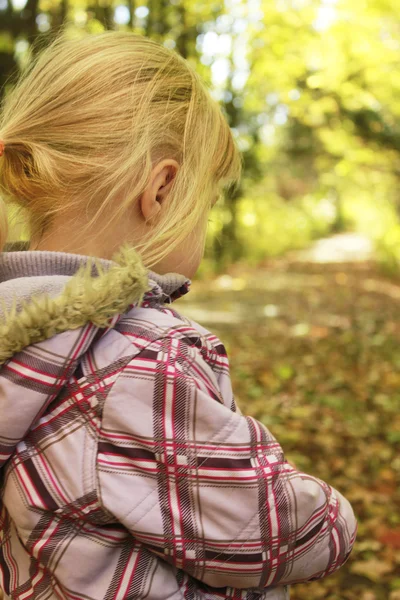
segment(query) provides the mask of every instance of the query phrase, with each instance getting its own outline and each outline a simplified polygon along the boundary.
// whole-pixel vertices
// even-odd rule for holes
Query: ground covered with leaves
[[[192,291],[175,305],[177,309],[198,321],[221,337],[229,353],[235,397],[243,412],[253,416],[267,425],[283,447],[288,459],[295,462],[298,468],[325,480],[338,489],[351,501],[359,522],[358,537],[350,560],[338,573],[321,581],[293,586],[291,600],[400,600],[400,284],[381,276],[373,263],[309,264],[279,259],[267,263],[264,268],[249,272],[243,267],[233,267],[230,273],[212,281],[194,282]]]

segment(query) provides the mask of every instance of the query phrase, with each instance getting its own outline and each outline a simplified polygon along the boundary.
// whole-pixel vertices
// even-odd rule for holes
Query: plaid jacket
[[[13,600],[168,600],[215,600],[219,599],[282,600],[288,598],[288,584],[322,578],[338,569],[349,557],[355,537],[356,523],[350,504],[340,493],[322,481],[292,468],[285,460],[282,448],[267,428],[253,418],[242,415],[233,398],[225,349],[219,339],[201,326],[177,314],[167,303],[187,291],[187,285],[168,292],[146,275],[136,254],[125,246],[108,269],[98,266],[94,277],[90,261],[64,284],[60,293],[39,295],[8,313],[0,326],[0,465],[3,481],[0,506],[0,586]]]

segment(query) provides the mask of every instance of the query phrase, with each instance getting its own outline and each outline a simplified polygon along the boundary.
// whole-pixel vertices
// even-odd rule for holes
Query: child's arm
[[[285,461],[282,449],[267,428],[254,419],[232,411],[222,403],[216,377],[197,349],[177,339],[161,339],[140,353],[122,370],[106,400],[98,449],[98,492],[104,507],[153,553],[212,587],[258,588],[322,578],[338,569],[347,559],[355,539],[356,521],[350,504],[340,493],[319,479],[297,471]]]

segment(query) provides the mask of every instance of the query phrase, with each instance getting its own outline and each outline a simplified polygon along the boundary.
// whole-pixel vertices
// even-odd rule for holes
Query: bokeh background
[[[400,600],[400,347],[400,13],[398,0],[219,0],[0,0],[0,95],[8,93],[11,79],[65,22],[72,37],[86,36],[108,29],[130,30],[153,38],[182,54],[205,79],[214,97],[221,103],[244,157],[244,174],[240,188],[228,194],[211,213],[205,259],[191,293],[179,302],[177,309],[208,326],[222,338],[230,355],[235,395],[241,408],[267,425],[299,468],[327,480],[350,498],[359,519],[359,536],[351,559],[339,573],[322,581],[292,587],[293,600]],[[10,206],[11,240],[28,239],[24,223]]]

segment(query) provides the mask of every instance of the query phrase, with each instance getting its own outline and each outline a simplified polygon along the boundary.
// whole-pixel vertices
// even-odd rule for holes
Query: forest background
[[[291,597],[296,600],[400,600],[400,516],[399,512],[400,440],[400,324],[399,316],[400,280],[400,15],[398,0],[101,0],[0,0],[0,94],[7,94],[13,75],[25,67],[31,53],[67,22],[71,36],[84,36],[110,29],[133,31],[154,38],[184,56],[200,73],[225,112],[245,161],[241,187],[228,193],[214,209],[209,226],[206,254],[195,290],[182,303],[182,310],[209,323],[225,342],[230,353],[236,396],[242,408],[269,426],[291,458],[301,467],[339,487],[352,501],[360,521],[359,535],[351,561],[336,575],[310,585],[295,586]],[[372,258],[354,263],[309,265],[287,259],[320,238],[333,239],[342,233],[362,236],[371,242]],[[28,239],[24,223],[15,219],[11,239]]]

